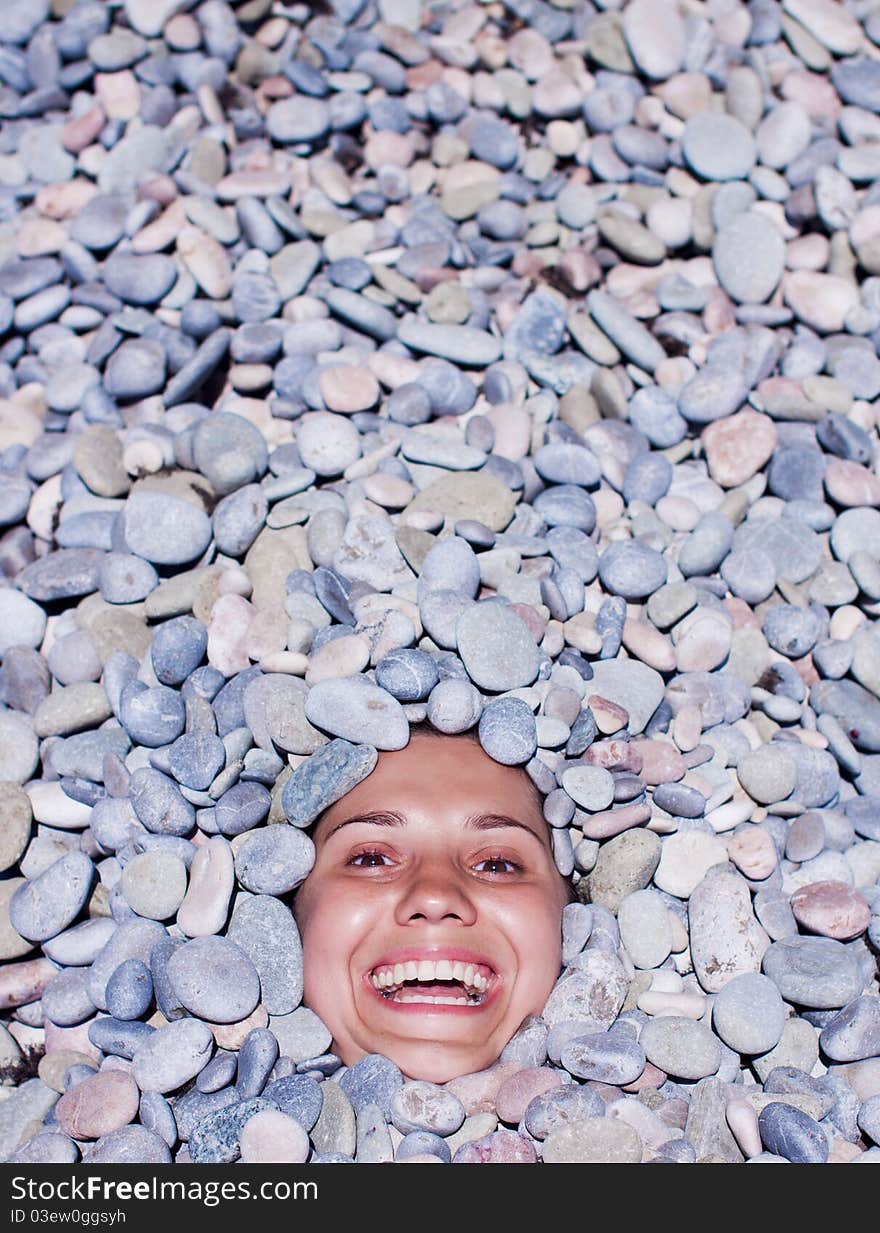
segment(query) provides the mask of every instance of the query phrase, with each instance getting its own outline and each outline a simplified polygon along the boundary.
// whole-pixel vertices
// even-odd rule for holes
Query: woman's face
[[[418,734],[402,750],[381,752],[372,774],[325,811],[315,831],[316,864],[296,896],[295,913],[303,940],[305,1001],[333,1031],[335,1051],[349,1066],[368,1053],[381,1053],[392,1059],[406,1076],[440,1083],[490,1066],[527,1015],[540,1013],[559,974],[561,961],[561,915],[569,888],[555,868],[546,825],[520,768],[499,765],[475,741]]]

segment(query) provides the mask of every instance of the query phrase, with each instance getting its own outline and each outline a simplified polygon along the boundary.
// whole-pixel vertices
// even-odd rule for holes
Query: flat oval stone
[[[737,775],[742,786],[751,797],[763,805],[782,800],[789,796],[795,788],[797,773],[794,763],[778,743],[759,747],[742,758],[737,762]]]
[[[152,305],[158,303],[172,287],[177,277],[177,268],[172,258],[159,253],[143,255],[132,253],[115,252],[105,261],[102,273],[106,287],[126,303],[137,305]]]
[[[688,1080],[698,1080],[716,1073],[721,1062],[722,1054],[721,1044],[708,1028],[701,1023],[687,1018],[674,1016],[663,1016],[649,1020],[644,1026],[639,1038],[639,1042],[648,1060],[669,1075]]]
[[[367,1054],[347,1069],[340,1080],[340,1086],[348,1098],[356,1114],[369,1106],[377,1106],[388,1118],[395,1093],[403,1086],[404,1080],[399,1068],[389,1059],[380,1054]]]
[[[286,894],[305,880],[315,863],[315,849],[312,840],[300,830],[282,824],[264,827],[252,832],[236,851],[235,862],[236,875],[244,887],[255,894],[278,895]]]
[[[393,1094],[390,1110],[391,1123],[403,1134],[421,1131],[428,1131],[443,1136],[451,1135],[460,1128],[465,1118],[465,1110],[460,1100],[451,1092],[441,1086],[423,1081],[412,1080],[407,1082]]]
[[[544,445],[534,454],[533,461],[535,468],[541,477],[551,483],[581,485],[588,488],[599,484],[601,472],[599,463],[592,451],[585,446],[560,442]]]
[[[791,897],[791,910],[800,925],[814,933],[830,938],[847,941],[859,936],[869,927],[871,914],[867,903],[861,894],[843,882],[829,880],[811,883],[796,890]]]
[[[9,903],[9,919],[14,929],[28,940],[41,942],[57,936],[75,920],[90,894],[95,875],[93,864],[83,852],[71,852],[53,863],[42,873],[18,888]]]
[[[397,329],[397,338],[413,350],[435,356],[470,367],[485,367],[500,359],[502,351],[500,341],[493,335],[471,326],[422,322],[412,316],[402,319]]]
[[[708,992],[719,992],[733,977],[760,970],[762,959],[770,940],[754,916],[748,884],[737,872],[722,865],[710,869],[689,897],[689,915],[692,957],[695,972],[702,988]]]
[[[610,772],[601,766],[579,765],[568,768],[563,774],[561,784],[567,794],[582,808],[596,812],[609,808],[614,798],[614,779]]]
[[[823,1054],[836,1062],[846,1063],[876,1057],[880,1051],[880,1004],[875,996],[862,996],[850,1003],[825,1025],[820,1036],[820,1044]]]
[[[595,948],[590,948],[577,958],[578,967],[569,966],[557,982],[545,1006],[542,1017],[551,1029],[556,1025],[573,1021],[586,1022],[595,1030],[610,1028],[623,1004],[629,985],[623,966],[617,956]]]
[[[46,614],[40,606],[21,592],[11,589],[0,590],[0,655],[5,655],[11,646],[25,646],[38,648],[42,642],[46,626]]]
[[[646,969],[659,967],[667,958],[672,948],[672,936],[666,903],[659,893],[646,889],[633,892],[622,899],[618,908],[618,923],[622,943],[636,967]]]
[[[330,111],[327,103],[317,98],[310,98],[304,95],[295,96],[272,104],[266,118],[267,129],[271,137],[281,144],[319,140],[330,128]]]
[[[720,286],[737,302],[755,304],[764,302],[772,295],[782,276],[785,259],[785,245],[779,229],[765,216],[754,211],[746,211],[737,215],[716,233],[712,251],[713,262]]]
[[[706,111],[698,114],[686,122],[681,138],[682,152],[688,164],[704,179],[716,181],[745,179],[755,165],[757,153],[755,140],[743,123],[727,113]]]
[[[214,936],[193,939],[177,949],[168,961],[168,977],[182,1004],[193,1013],[215,1023],[237,1023],[251,1013],[260,998],[260,982],[256,968],[243,950],[229,939]]]
[[[171,1164],[171,1153],[167,1144],[154,1132],[141,1125],[133,1124],[109,1133],[98,1140],[93,1148],[83,1156],[83,1162],[94,1164],[105,1163],[129,1165],[134,1164]]]
[[[525,1127],[534,1138],[544,1140],[552,1131],[587,1118],[598,1118],[604,1115],[604,1104],[597,1092],[585,1085],[572,1084],[552,1088],[534,1097],[525,1111],[523,1120]]]
[[[252,424],[241,416],[223,412],[213,414],[200,421],[193,437],[193,457],[197,468],[209,481],[215,492],[225,495],[259,478],[266,471],[268,456],[267,445],[262,433]]]
[[[16,576],[16,586],[34,601],[47,602],[91,594],[98,589],[98,571],[104,554],[100,549],[88,548],[62,548],[26,565]]]
[[[400,703],[388,692],[361,676],[350,676],[321,681],[312,686],[306,700],[305,715],[309,722],[343,740],[370,744],[374,749],[391,750],[403,748],[409,740],[409,726]]]
[[[829,938],[797,937],[774,942],[764,954],[762,966],[765,973],[776,985],[785,1001],[813,1009],[838,1009],[862,994],[863,978],[855,955],[840,942]]]
[[[22,784],[31,779],[38,765],[39,759],[39,742],[29,718],[17,712],[0,712],[0,776],[2,780],[16,784]]]
[[[144,852],[136,856],[125,866],[120,883],[126,902],[138,915],[155,920],[166,920],[176,913],[186,893],[187,881],[186,867],[181,859],[172,853],[159,850]]]
[[[139,491],[128,497],[122,515],[122,528],[126,545],[130,551],[156,565],[179,565],[193,560],[204,552],[211,537],[211,524],[206,514],[191,503],[166,493]]]
[[[113,1018],[125,1020],[137,1020],[147,1012],[153,1000],[153,986],[149,967],[140,959],[129,959],[120,964],[107,983],[106,997],[108,1012]]]
[[[478,726],[478,734],[481,746],[491,757],[505,765],[520,765],[529,761],[535,754],[537,747],[537,731],[534,717],[530,707],[521,698],[505,697],[490,701],[483,709]]]
[[[829,1152],[829,1145],[823,1128],[812,1118],[790,1104],[774,1101],[763,1107],[758,1117],[758,1126],[762,1142],[766,1150],[794,1163],[827,1163]]]
[[[132,805],[139,820],[151,833],[184,837],[191,834],[195,825],[195,810],[190,801],[183,797],[173,780],[153,768],[145,767],[134,772],[131,779],[130,794]]]
[[[545,1137],[542,1155],[543,1163],[626,1164],[640,1163],[642,1159],[642,1143],[637,1131],[621,1120],[602,1117],[587,1117],[554,1129]]]
[[[541,660],[541,654],[531,632],[519,616],[508,605],[494,602],[472,604],[459,617],[456,627],[456,640],[458,652],[473,682],[480,688],[498,692],[529,685],[535,680]]]
[[[173,1092],[199,1073],[210,1058],[214,1045],[214,1038],[208,1025],[192,1018],[183,1018],[158,1029],[135,1051],[132,1061],[131,1074],[142,1091]]]
[[[613,543],[599,556],[599,577],[607,591],[631,601],[647,597],[657,590],[667,581],[667,564],[659,552],[635,540]]]
[[[98,1073],[78,1084],[62,1095],[55,1107],[55,1116],[62,1130],[74,1139],[97,1139],[130,1123],[137,1114],[139,1098],[138,1087],[130,1075],[122,1071],[109,1070]]]
[[[304,1074],[295,1074],[268,1083],[262,1093],[264,1098],[277,1104],[283,1113],[292,1118],[308,1133],[312,1130],[321,1113],[324,1100],[324,1086]]]
[[[298,1007],[302,998],[303,984],[302,949],[297,926],[289,907],[269,895],[256,895],[242,901],[234,912],[227,935],[249,958],[259,976],[262,1003],[271,1016],[288,1015]],[[283,1041],[286,1053],[290,1046]]]
[[[378,756],[376,747],[335,738],[321,748],[295,769],[285,785],[282,795],[282,807],[287,818],[294,826],[307,827],[329,806],[352,789],[374,769]],[[409,736],[409,727],[407,723],[407,744]]]
[[[562,1049],[560,1057],[561,1063],[569,1073],[578,1078],[614,1085],[626,1085],[634,1082],[644,1070],[646,1061],[645,1053],[640,1045],[629,1033],[612,1030],[605,1032],[573,1037]]]
[[[716,996],[712,1009],[712,1020],[714,1031],[728,1047],[745,1054],[760,1054],[768,1052],[780,1042],[785,1022],[785,1007],[776,985],[766,976],[756,973],[749,973],[736,977],[725,985]]]

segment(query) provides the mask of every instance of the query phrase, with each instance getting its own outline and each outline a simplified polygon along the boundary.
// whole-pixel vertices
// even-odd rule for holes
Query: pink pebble
[[[516,1125],[521,1120],[531,1100],[554,1087],[560,1086],[559,1072],[546,1067],[527,1067],[505,1081],[499,1089],[496,1098],[496,1110],[500,1121]]]
[[[466,1116],[476,1113],[495,1112],[495,1102],[498,1091],[504,1082],[521,1069],[520,1063],[512,1061],[500,1061],[483,1070],[451,1080],[444,1086],[459,1099],[464,1107]]]
[[[880,479],[864,466],[846,459],[833,459],[828,463],[825,473],[824,480],[826,491],[833,501],[844,507],[871,506],[880,505]]]
[[[861,935],[869,926],[871,913],[867,903],[859,893],[843,882],[830,880],[810,884],[797,890],[791,897],[790,905],[796,920],[807,929],[815,933],[840,940],[851,940]]]
[[[642,766],[640,776],[646,784],[651,785],[678,781],[684,777],[687,769],[684,759],[674,746],[664,741],[647,739],[634,742],[637,750],[642,759]]]
[[[768,877],[777,866],[777,854],[771,835],[759,825],[745,827],[733,835],[728,846],[728,857],[746,877],[752,880],[762,880]]]
[[[29,1003],[40,998],[45,988],[58,970],[49,960],[40,958],[7,965],[0,971],[0,1009],[8,1009]]]
[[[733,487],[744,483],[759,471],[769,459],[775,447],[777,436],[776,428],[769,416],[750,410],[743,410],[733,415],[714,421],[701,434],[711,477],[724,487]]]
[[[137,1113],[139,1101],[139,1090],[133,1078],[123,1071],[109,1070],[100,1072],[86,1079],[61,1096],[55,1107],[55,1113],[62,1130],[74,1139],[97,1139],[130,1123]]]
[[[521,1163],[538,1163],[534,1147],[523,1135],[509,1130],[500,1130],[466,1144],[456,1152],[455,1163],[478,1164]]]

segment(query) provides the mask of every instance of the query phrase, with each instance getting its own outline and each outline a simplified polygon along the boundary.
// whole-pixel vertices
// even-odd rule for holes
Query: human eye
[[[351,854],[346,862],[347,866],[352,866],[360,868],[379,868],[386,867],[384,863],[387,860],[390,864],[390,859],[387,854],[372,848],[368,848],[357,851]]]
[[[509,876],[522,871],[523,867],[520,863],[508,857],[501,855],[490,855],[482,858],[475,864],[474,868],[480,871],[479,866],[495,866],[496,868],[483,871],[491,876],[497,877],[502,876]]]

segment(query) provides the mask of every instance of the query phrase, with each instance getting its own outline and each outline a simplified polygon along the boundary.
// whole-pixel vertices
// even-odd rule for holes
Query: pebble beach
[[[241,0],[0,0],[0,1161],[42,1163],[880,1163],[880,4],[875,0]],[[444,734],[472,730],[498,763],[524,767],[542,795],[557,867],[579,894],[562,914],[563,970],[541,1015],[526,1020],[491,1068],[441,1085],[410,1079],[379,1053],[345,1067],[322,1020],[303,1002],[302,947],[289,902],[316,859],[309,827],[425,720]]]

